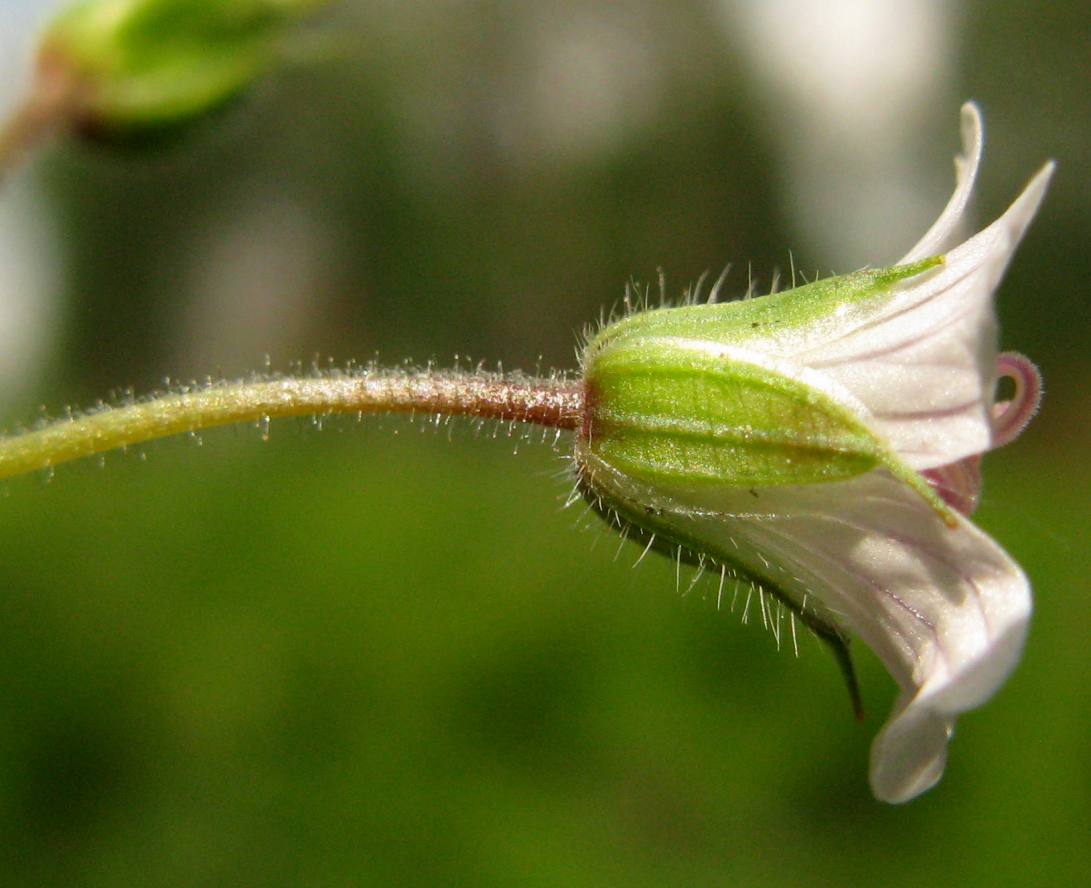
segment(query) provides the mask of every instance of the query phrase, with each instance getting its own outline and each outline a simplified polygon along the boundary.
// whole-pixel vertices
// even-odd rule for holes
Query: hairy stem
[[[343,414],[414,413],[487,418],[571,430],[579,426],[583,405],[582,384],[577,381],[484,373],[363,371],[351,375],[289,378],[220,384],[115,407],[55,422],[39,429],[0,439],[0,478],[46,469],[63,462],[172,435],[236,423],[294,416]]]

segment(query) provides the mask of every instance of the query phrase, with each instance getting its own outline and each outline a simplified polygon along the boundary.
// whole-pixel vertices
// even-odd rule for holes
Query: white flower
[[[576,444],[582,490],[604,511],[614,512],[643,532],[773,590],[814,625],[853,631],[877,653],[902,689],[892,714],[873,744],[870,781],[876,797],[887,802],[905,802],[933,786],[942,774],[956,717],[991,697],[1020,658],[1032,604],[1028,581],[1017,564],[967,517],[976,499],[979,455],[1015,436],[1034,410],[1038,390],[1031,364],[1017,356],[998,356],[993,294],[1014,251],[1040,204],[1053,168],[1048,163],[998,221],[958,246],[951,243],[963,216],[980,162],[983,129],[975,105],[962,108],[964,155],[957,160],[957,187],[941,217],[899,264],[914,264],[942,254],[942,262],[920,265],[892,284],[852,289],[851,277],[832,282],[813,299],[801,289],[745,303],[691,307],[637,315],[606,328],[589,344],[585,359],[589,418]],[[1015,403],[995,404],[998,372],[1017,379]]]

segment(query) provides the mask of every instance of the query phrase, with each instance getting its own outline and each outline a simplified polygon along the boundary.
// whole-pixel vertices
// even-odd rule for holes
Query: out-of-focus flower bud
[[[52,85],[47,91],[62,95],[67,118],[80,129],[108,137],[142,133],[186,124],[236,97],[274,64],[284,43],[301,18],[330,0],[81,0],[62,14],[44,34],[39,53],[39,82]]]

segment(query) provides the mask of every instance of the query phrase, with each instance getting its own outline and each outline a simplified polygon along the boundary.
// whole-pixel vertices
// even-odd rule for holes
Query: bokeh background
[[[943,783],[904,808],[873,802],[866,785],[867,750],[895,691],[870,653],[858,648],[868,718],[854,723],[836,667],[813,638],[780,651],[757,619],[716,610],[708,581],[679,597],[670,564],[640,554],[560,503],[568,491],[563,446],[398,420],[275,423],[268,439],[249,426],[164,442],[4,484],[0,501],[0,868],[4,885],[506,885],[1081,884],[1090,861],[1091,719],[1088,432],[1089,29],[1084,3],[741,0],[512,3],[491,0],[344,2],[249,98],[163,146],[123,151],[65,140],[42,152],[0,191],[0,399],[6,429],[171,379],[231,376],[331,359],[449,361],[457,354],[509,366],[573,368],[577,333],[619,298],[624,281],[666,274],[672,293],[730,260],[732,292],[796,268],[825,273],[896,260],[937,215],[951,188],[960,101],[980,101],[988,135],[976,219],[994,219],[1048,156],[1060,163],[1051,192],[998,294],[1004,344],[1038,360],[1048,387],[1042,415],[1015,446],[989,457],[981,520],[1033,577],[1038,605],[1024,663],[992,703],[962,718]],[[0,100],[15,103],[38,29],[58,3],[0,0]]]

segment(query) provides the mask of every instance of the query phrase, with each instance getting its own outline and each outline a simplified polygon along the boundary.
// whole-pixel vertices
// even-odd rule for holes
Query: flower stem
[[[351,374],[223,383],[120,406],[106,407],[97,412],[54,422],[42,428],[0,439],[0,479],[48,468],[63,462],[172,435],[241,422],[263,422],[278,417],[343,414],[410,413],[464,416],[527,423],[567,431],[578,427],[583,407],[582,383],[567,378],[546,379],[513,374],[450,372],[404,372],[367,370]]]
[[[7,120],[0,123],[0,181],[16,169],[29,153],[55,134],[76,122],[86,90],[69,74],[62,60],[49,54],[39,57],[32,92]]]

